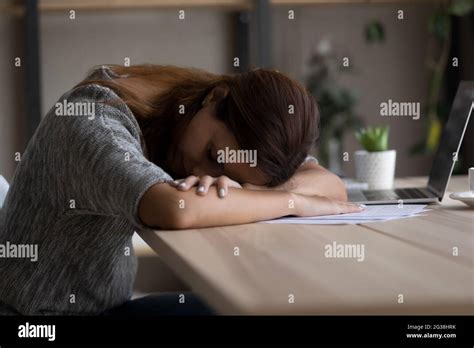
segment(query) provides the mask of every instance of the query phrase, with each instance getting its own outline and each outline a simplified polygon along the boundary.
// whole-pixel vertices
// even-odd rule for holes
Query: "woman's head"
[[[213,176],[226,175],[237,181],[272,186],[281,184],[292,176],[319,137],[319,114],[314,100],[299,83],[274,70],[258,69],[233,75],[216,75],[195,69],[186,69],[169,66],[112,67],[114,72],[128,77],[111,80],[90,80],[86,83],[99,83],[111,88],[127,103],[142,128],[150,159],[177,177],[206,174]],[[141,86],[147,85],[146,92],[130,87],[138,81]]]

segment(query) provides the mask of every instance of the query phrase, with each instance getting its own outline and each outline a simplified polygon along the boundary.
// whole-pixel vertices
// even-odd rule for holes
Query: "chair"
[[[9,184],[8,183],[4,177],[0,175],[0,210],[2,207],[4,202],[9,188]]]

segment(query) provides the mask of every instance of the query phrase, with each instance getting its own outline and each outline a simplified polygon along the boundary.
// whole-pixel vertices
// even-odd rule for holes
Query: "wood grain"
[[[362,225],[284,225],[256,224],[178,231],[145,231],[140,235],[186,283],[220,313],[225,314],[474,314],[473,269],[473,210],[466,209],[453,202],[447,201],[425,216],[390,222]],[[348,258],[325,258],[325,246],[334,242],[341,244],[359,244],[365,247],[365,259],[361,262]],[[452,246],[459,246],[459,256],[452,256]],[[453,179],[452,185],[461,185],[462,178]],[[409,179],[405,184],[418,183],[419,179]],[[234,247],[239,247],[240,256],[234,256]],[[290,293],[294,295],[294,304],[288,301]],[[403,295],[403,303],[398,303],[399,295]]]

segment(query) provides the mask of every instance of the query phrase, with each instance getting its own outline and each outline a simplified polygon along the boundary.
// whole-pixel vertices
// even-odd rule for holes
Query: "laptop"
[[[455,163],[453,159],[460,149],[461,145],[469,120],[474,108],[474,81],[462,81],[459,86],[450,112],[449,118],[444,127],[441,138],[431,169],[427,186],[421,187],[404,188],[383,190],[358,190],[348,191],[348,201],[367,204],[391,204],[396,203],[401,200],[405,203],[427,203],[441,201],[447,188]]]

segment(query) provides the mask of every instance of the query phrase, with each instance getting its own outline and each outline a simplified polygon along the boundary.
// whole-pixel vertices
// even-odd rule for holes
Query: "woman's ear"
[[[228,86],[226,84],[222,84],[217,86],[210,92],[208,94],[203,101],[202,105],[207,105],[210,103],[214,103],[218,102],[223,99],[228,95],[230,90]]]

